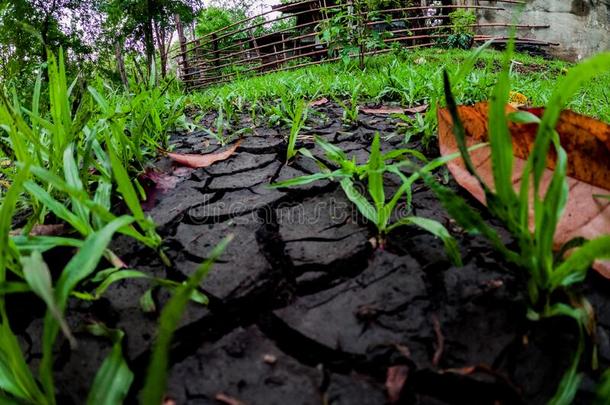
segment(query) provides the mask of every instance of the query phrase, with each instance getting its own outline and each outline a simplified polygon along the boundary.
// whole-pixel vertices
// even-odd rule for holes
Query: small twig
[[[432,360],[432,364],[434,367],[438,367],[444,350],[444,337],[442,333],[439,320],[436,315],[432,315],[432,320],[435,334],[437,340],[436,349],[433,356]]]

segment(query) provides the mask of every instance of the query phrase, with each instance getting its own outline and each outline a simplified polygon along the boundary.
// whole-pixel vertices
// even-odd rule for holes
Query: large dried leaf
[[[554,239],[555,249],[576,237],[591,239],[601,235],[610,233],[610,200],[597,197],[610,194],[610,126],[597,120],[569,111],[563,111],[556,128],[560,136],[561,143],[568,155],[567,179],[570,189],[569,198],[563,215],[557,227]],[[519,190],[522,172],[529,154],[532,149],[537,129],[537,124],[523,124],[509,123],[513,143],[514,165],[513,183],[515,190]],[[472,106],[459,106],[458,111],[466,132],[468,146],[487,141],[488,127],[488,103],[479,103]],[[458,183],[480,201],[485,204],[485,196],[483,190],[475,178],[469,174],[462,160],[457,158],[447,165]],[[453,134],[451,114],[447,109],[438,109],[440,151],[442,155],[458,152],[457,144]],[[478,174],[488,186],[493,189],[493,175],[491,163],[491,151],[489,147],[483,147],[469,153]],[[550,149],[546,168],[541,181],[541,189],[543,193],[550,182],[556,158],[554,150]],[[594,267],[604,275],[610,278],[610,267],[607,263],[597,262]],[[541,107],[524,110],[541,117],[544,111]],[[507,106],[507,113],[517,111],[512,106]],[[529,218],[533,219],[533,207]]]
[[[177,163],[181,165],[193,168],[200,168],[207,167],[218,161],[226,160],[233,154],[240,144],[240,140],[227,149],[221,152],[207,154],[203,155],[199,154],[184,154],[168,152],[165,154]]]

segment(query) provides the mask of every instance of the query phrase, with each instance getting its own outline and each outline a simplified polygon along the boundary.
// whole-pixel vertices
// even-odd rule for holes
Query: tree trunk
[[[127,75],[125,70],[125,66],[122,51],[122,41],[115,41],[115,54],[117,66],[117,70],[120,76],[122,82],[126,90],[129,86]]]
[[[147,0],[147,19],[144,24],[143,29],[144,33],[145,51],[147,67],[149,78],[153,70],[153,67],[155,63],[155,49],[153,27],[153,0]]]
[[[154,24],[155,36],[157,43],[157,48],[159,52],[161,72],[161,77],[164,78],[166,77],[167,63],[167,55],[165,51],[165,32],[160,26],[160,24],[156,23]]]
[[[188,73],[188,64],[187,53],[186,40],[181,20],[179,14],[175,14],[174,19],[175,17],[175,22],[179,40],[182,64],[182,73],[183,75]]]

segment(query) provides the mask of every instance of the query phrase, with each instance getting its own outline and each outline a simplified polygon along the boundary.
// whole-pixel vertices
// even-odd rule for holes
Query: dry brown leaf
[[[215,399],[220,402],[229,405],[245,405],[244,403],[237,399],[233,397],[227,395],[221,392],[217,394],[216,393]]]
[[[390,114],[401,114],[405,112],[405,109],[401,107],[393,106],[379,106],[381,107],[373,108],[367,108],[365,107],[360,109],[360,112],[367,114],[389,115]]]
[[[329,100],[325,97],[318,99],[310,102],[309,105],[311,107],[319,106],[328,103]]]
[[[554,239],[555,249],[577,236],[592,239],[600,235],[610,233],[610,200],[595,198],[595,195],[610,195],[610,126],[597,120],[569,111],[563,111],[556,128],[560,136],[561,143],[568,155],[568,183],[570,190],[568,201],[563,215],[558,224]],[[513,182],[516,191],[519,190],[522,171],[533,145],[538,124],[520,124],[510,123],[510,130],[513,137],[513,151],[515,156]],[[459,106],[458,112],[463,122],[469,146],[487,141],[487,103],[479,103],[472,106]],[[480,201],[485,204],[485,196],[483,190],[475,178],[468,173],[461,159],[455,159],[448,164],[448,168],[458,183]],[[456,153],[458,149],[453,133],[451,115],[447,109],[438,109],[440,151],[442,155]],[[491,151],[489,147],[483,147],[471,152],[471,158],[478,174],[493,190],[493,175],[491,163]],[[549,155],[546,168],[541,181],[541,189],[544,193],[550,182],[556,157],[553,150]],[[606,277],[610,278],[610,263],[599,261],[593,267]],[[543,109],[535,108],[524,110],[539,116],[543,115]],[[516,111],[513,107],[507,105],[507,112]],[[533,207],[530,211],[530,225],[533,218]]]
[[[176,401],[172,398],[165,398],[163,401],[163,405],[177,405]]]
[[[41,224],[33,226],[31,230],[28,235],[31,236],[56,236],[66,234],[67,230],[64,224]],[[22,227],[21,228],[10,231],[10,236],[15,236],[20,235],[23,231]]]
[[[233,154],[240,144],[240,141],[238,141],[229,148],[221,152],[202,155],[198,154],[185,154],[166,152],[166,155],[177,163],[181,165],[193,168],[200,168],[207,167],[218,161],[226,160]]]
[[[396,365],[388,368],[386,378],[385,386],[388,394],[388,398],[390,403],[397,403],[400,399],[400,395],[404,385],[408,377],[409,371],[408,366],[404,365]]]
[[[404,109],[404,112],[408,114],[416,114],[426,112],[429,106],[428,104],[423,104],[421,105],[409,108]]]

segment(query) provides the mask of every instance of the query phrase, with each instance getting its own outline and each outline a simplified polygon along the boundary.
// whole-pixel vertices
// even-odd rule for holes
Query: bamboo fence
[[[187,41],[179,26],[180,49],[173,57],[178,60],[180,77],[189,90],[226,82],[242,77],[259,75],[274,71],[284,71],[338,60],[342,59],[340,44],[324,40],[322,28],[338,12],[354,14],[354,8],[348,3],[330,4],[325,0],[304,0],[275,7],[271,10],[236,22],[215,32]],[[364,56],[386,53],[398,49],[402,50],[443,45],[452,34],[453,28],[449,14],[458,9],[489,12],[500,12],[505,8],[495,5],[482,5],[478,4],[454,4],[409,6],[359,13],[360,18],[368,33],[377,32],[379,36],[374,49],[363,49],[358,53]],[[497,36],[483,34],[484,30],[513,27],[517,30],[547,29],[549,25],[514,25],[507,23],[476,23],[468,26],[475,33],[473,42],[492,41],[502,43],[507,41],[508,34]],[[535,46],[551,46],[555,44],[517,36],[516,43]],[[297,22],[284,28],[270,32],[263,29],[289,19]],[[492,3],[523,4],[521,0],[497,0]],[[272,13],[277,15],[270,19]],[[256,30],[263,31],[257,35]]]

